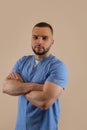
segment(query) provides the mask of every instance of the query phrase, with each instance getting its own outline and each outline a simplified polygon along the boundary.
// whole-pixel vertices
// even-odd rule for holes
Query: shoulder
[[[51,59],[50,60],[51,68],[59,69],[58,68],[60,69],[61,68],[66,68],[67,70],[67,67],[65,63],[60,59],[55,56],[52,55]]]
[[[13,68],[12,67],[12,71],[19,72],[23,67],[26,63],[28,63],[32,58],[33,60],[33,55],[29,55],[27,56],[23,56],[17,60]]]
[[[68,81],[68,70],[66,64],[61,60],[54,56],[53,56],[51,60],[49,61],[51,61],[50,70],[50,75],[48,79],[46,80],[48,80],[63,87],[63,89],[66,85]]]
[[[25,55],[27,56],[22,56],[21,59],[20,57],[18,61],[21,61],[22,62],[30,59],[33,58],[33,55]]]
[[[33,59],[33,55],[25,55],[27,56],[22,56],[22,57],[18,59],[16,63],[21,64],[22,64],[32,59]]]

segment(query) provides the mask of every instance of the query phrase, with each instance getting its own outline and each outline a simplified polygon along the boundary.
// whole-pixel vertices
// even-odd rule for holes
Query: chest
[[[45,63],[38,63],[35,67],[34,63],[32,64],[28,64],[22,67],[21,74],[25,82],[30,82],[43,83],[45,82],[50,73],[50,64],[48,63],[43,64]]]

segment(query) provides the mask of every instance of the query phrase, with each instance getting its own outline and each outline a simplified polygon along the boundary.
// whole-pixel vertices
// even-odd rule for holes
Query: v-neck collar
[[[35,59],[35,55],[34,58],[34,62],[37,61],[38,63],[38,64],[43,62],[53,56],[52,55],[51,53],[50,55],[46,57],[39,61]]]

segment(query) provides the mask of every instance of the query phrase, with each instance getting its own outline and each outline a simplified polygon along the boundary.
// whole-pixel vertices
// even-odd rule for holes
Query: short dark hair
[[[50,28],[52,35],[53,33],[53,29],[51,25],[46,22],[40,22],[36,24],[36,26],[35,24],[33,28],[36,27],[46,27]]]

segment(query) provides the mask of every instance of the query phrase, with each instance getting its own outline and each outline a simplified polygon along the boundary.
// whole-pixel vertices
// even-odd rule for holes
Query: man
[[[53,36],[53,29],[51,25],[47,23],[43,22],[40,22],[33,27],[32,32],[32,49],[35,54],[36,55],[23,56],[25,57],[20,58],[14,66],[11,73],[7,76],[4,82],[3,87],[3,92],[14,96],[19,96],[18,109],[18,113],[16,126],[15,130],[58,130],[58,122],[60,114],[59,98],[67,84],[68,76],[67,69],[64,63],[56,57],[51,54],[51,49],[54,43]]]

